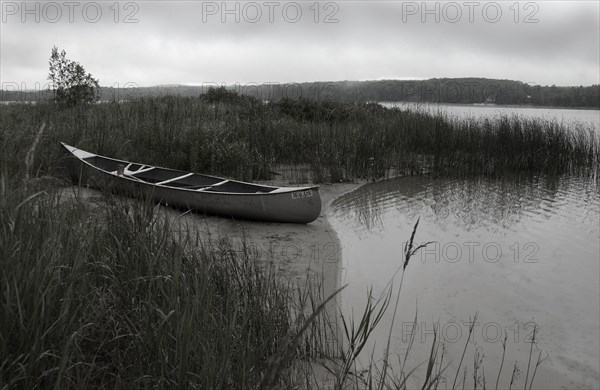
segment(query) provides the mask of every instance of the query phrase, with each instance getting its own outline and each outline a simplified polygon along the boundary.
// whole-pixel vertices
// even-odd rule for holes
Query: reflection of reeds
[[[58,111],[50,104],[2,106],[0,116],[2,165],[17,170],[40,122],[46,122],[54,130],[41,139],[35,161],[36,168],[47,171],[57,166],[59,159],[57,141],[64,141],[101,154],[180,169],[233,176],[242,179],[268,178],[279,165],[295,166],[303,164],[310,167],[310,175],[313,181],[337,181],[359,177],[380,178],[389,174],[448,174],[453,175],[484,174],[502,176],[508,173],[565,173],[594,174],[600,162],[600,134],[584,126],[572,126],[554,121],[507,116],[490,119],[452,118],[442,113],[433,114],[399,109],[386,109],[376,104],[316,102],[305,99],[266,104],[249,98],[232,99],[225,102],[206,102],[200,98],[163,97],[141,99],[123,103],[101,104]]]

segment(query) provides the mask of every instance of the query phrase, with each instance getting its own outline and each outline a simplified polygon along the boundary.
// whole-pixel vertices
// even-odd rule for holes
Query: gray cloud
[[[66,50],[69,57],[80,62],[106,86],[134,82],[143,86],[160,84],[218,82],[282,82],[355,79],[457,77],[473,76],[514,79],[541,84],[574,85],[599,83],[600,29],[598,2],[540,2],[520,3],[517,22],[513,2],[477,2],[471,23],[465,2],[428,2],[426,7],[439,10],[423,16],[422,2],[361,2],[355,1],[318,3],[318,14],[314,2],[283,3],[267,2],[229,2],[226,6],[231,13],[223,13],[223,2],[146,2],[120,3],[117,15],[113,2],[82,3],[75,9],[71,23],[62,2],[55,3],[62,7],[62,18],[57,18],[52,8],[40,13],[39,24],[30,13],[25,24],[21,20],[23,10],[7,8],[6,4],[21,6],[22,2],[4,2],[0,41],[1,55],[0,77],[2,81],[24,82],[29,86],[36,82],[45,82],[50,49],[54,44]],[[491,22],[497,4],[502,13],[495,23]],[[537,23],[524,23],[525,17],[533,12]],[[96,3],[101,7],[101,16],[93,23],[96,14]],[[138,22],[123,23],[127,16]],[[327,16],[335,23],[323,23]],[[52,18],[58,19],[56,23],[47,23]],[[297,3],[302,13],[296,13]]]

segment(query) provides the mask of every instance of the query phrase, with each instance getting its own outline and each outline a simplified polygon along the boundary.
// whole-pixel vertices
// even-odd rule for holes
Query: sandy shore
[[[327,213],[332,201],[339,196],[358,187],[360,183],[340,183],[320,186],[322,205],[321,213],[317,220],[307,225],[297,224],[271,223],[237,220],[219,217],[209,217],[193,214],[177,216],[175,211],[170,211],[171,214],[198,232],[201,237],[216,240],[226,237],[232,242],[240,244],[245,239],[264,261],[271,261],[279,277],[293,287],[307,288],[307,282],[319,288],[322,300],[336,292],[341,287],[342,273],[342,256],[341,243],[327,218]],[[325,367],[322,362],[299,362],[297,368],[312,380],[312,388],[325,389],[334,389],[335,377]],[[330,346],[335,346],[339,341],[341,326],[339,319],[339,298],[335,298],[325,307],[325,315],[336,330],[338,336],[328,335]],[[277,185],[286,185],[289,183],[269,183]],[[312,311],[307,307],[307,312]],[[347,387],[351,387],[350,382]]]
[[[179,216],[176,211],[170,211],[171,216],[176,217],[199,233],[201,237],[216,240],[226,237],[234,243],[240,243],[244,240],[256,251],[263,260],[272,261],[280,277],[292,283],[302,283],[308,279],[322,280],[324,286],[333,292],[339,284],[338,280],[341,257],[340,243],[335,233],[327,219],[327,212],[332,200],[341,194],[357,187],[357,184],[337,184],[321,186],[322,211],[318,219],[309,224],[274,223],[236,220],[220,217],[209,217],[201,215],[187,213]]]
[[[181,223],[182,228],[198,234],[200,239],[217,241],[222,238],[227,238],[235,244],[241,244],[244,240],[263,260],[272,261],[280,277],[292,283],[315,279],[320,281],[332,292],[339,288],[339,270],[341,259],[341,246],[335,232],[327,220],[327,213],[331,203],[336,197],[358,187],[359,183],[342,183],[338,184],[325,184],[320,186],[322,209],[319,217],[310,224],[275,223],[232,219],[218,216],[210,216],[161,207],[167,216]],[[68,198],[75,197],[89,200],[95,203],[101,201],[103,195],[101,191],[74,186],[63,189],[63,197]]]
[[[327,297],[340,288],[341,274],[341,247],[339,239],[327,219],[327,213],[331,203],[337,196],[359,187],[359,183],[340,183],[320,185],[322,208],[320,215],[314,222],[307,224],[274,223],[242,220],[216,216],[206,216],[198,213],[184,212],[166,207],[161,207],[162,211],[174,221],[179,222],[182,230],[187,230],[203,241],[210,240],[214,242],[226,238],[235,245],[241,246],[244,241],[252,250],[256,252],[261,260],[269,262],[282,280],[294,286],[305,286],[308,280],[321,285],[323,297]],[[96,203],[102,201],[102,191],[74,186],[65,188],[63,197],[76,197]],[[281,180],[267,183],[274,185],[290,185],[289,181]]]
[[[340,241],[327,219],[327,213],[331,203],[337,196],[359,187],[358,182],[320,185],[322,208],[320,215],[314,222],[307,224],[276,223],[242,220],[216,216],[206,216],[198,213],[184,212],[166,207],[161,207],[162,211],[169,217],[180,224],[182,230],[188,229],[202,240],[211,240],[215,242],[223,238],[229,239],[232,243],[241,245],[244,241],[256,252],[262,260],[270,261],[282,279],[293,284],[302,283],[310,279],[322,282],[326,297],[339,288],[341,257]],[[73,186],[64,189],[62,197],[85,199],[93,203],[100,203],[103,196],[102,192],[94,189]],[[275,185],[288,185],[288,183],[269,182]]]
[[[226,238],[235,245],[241,245],[244,241],[258,254],[260,259],[269,262],[283,282],[295,287],[306,288],[308,281],[319,286],[322,297],[328,297],[341,287],[342,263],[342,254],[340,241],[326,217],[332,201],[339,196],[358,187],[361,183],[340,183],[320,185],[322,208],[320,216],[311,224],[292,224],[249,221],[185,212],[162,206],[162,211],[173,220],[181,223],[182,229],[197,235],[202,241],[209,240],[216,242],[220,239]],[[320,388],[328,388],[334,383],[333,378],[321,364],[309,363],[314,382]],[[100,191],[78,187],[69,187],[62,193],[66,196],[100,201],[103,196]],[[335,299],[326,308],[327,316],[337,322],[339,300]],[[289,185],[290,183],[279,181],[268,184],[281,185]]]

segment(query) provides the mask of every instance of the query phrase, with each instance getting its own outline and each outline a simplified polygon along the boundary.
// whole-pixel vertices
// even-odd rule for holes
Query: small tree
[[[94,78],[88,73],[86,74],[84,67],[78,63],[70,60],[66,58],[66,53],[63,49],[60,53],[57,47],[53,47],[49,63],[50,72],[48,78],[51,83],[51,90],[54,96],[53,100],[58,103],[73,106],[80,104],[92,103],[98,100],[100,90],[98,80]]]
[[[208,90],[203,97],[204,101],[211,103],[234,103],[239,101],[242,97],[235,92],[229,90],[223,86],[216,88],[211,86]]]

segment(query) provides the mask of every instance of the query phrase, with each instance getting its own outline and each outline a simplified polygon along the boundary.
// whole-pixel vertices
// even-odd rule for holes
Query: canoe
[[[318,186],[296,187],[281,187],[262,185],[227,179],[219,177],[159,167],[110,158],[85,151],[60,142],[69,154],[67,166],[69,174],[75,184],[89,186],[100,189],[107,189],[138,198],[148,199],[173,207],[196,211],[207,214],[273,222],[310,223],[321,214],[321,201]]]

